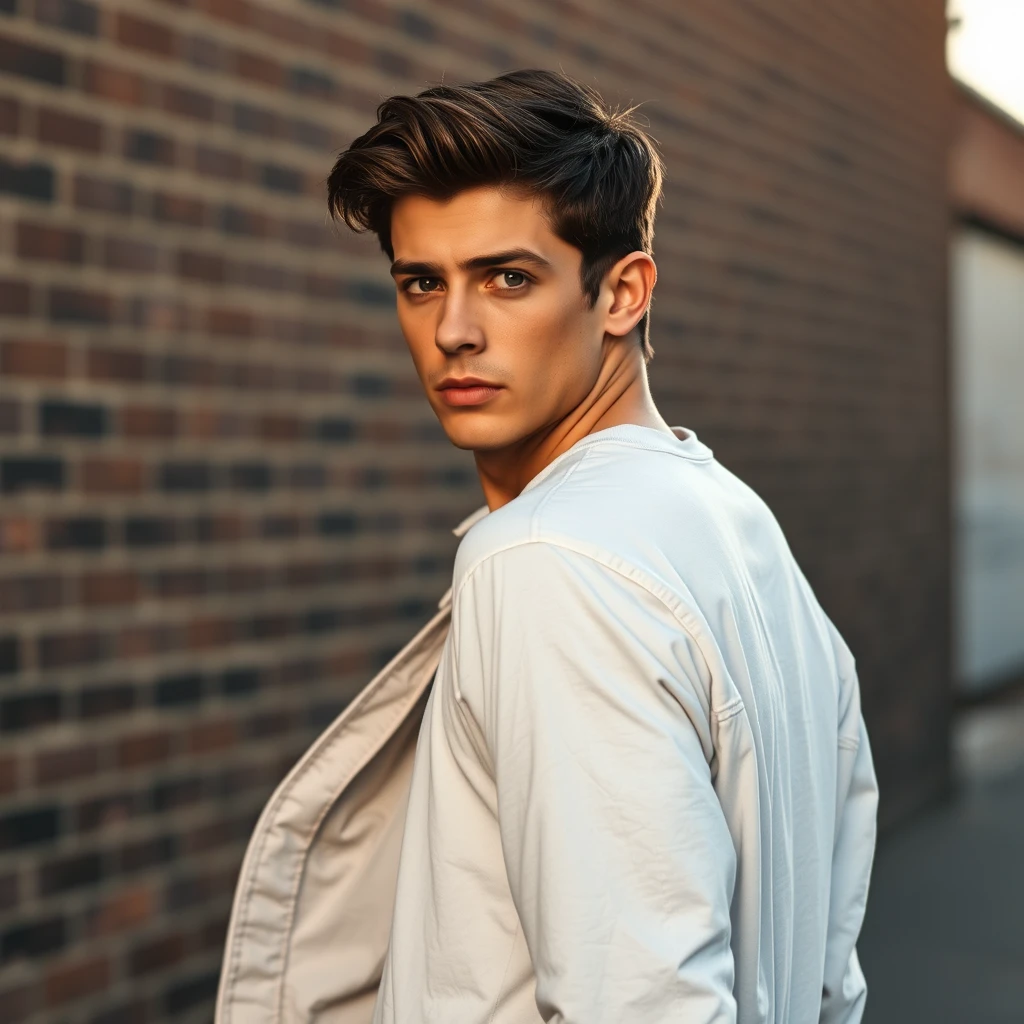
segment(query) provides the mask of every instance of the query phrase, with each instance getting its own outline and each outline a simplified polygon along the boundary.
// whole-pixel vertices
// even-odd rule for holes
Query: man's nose
[[[462,290],[452,289],[445,293],[441,306],[441,310],[435,333],[435,344],[446,353],[452,353],[465,348],[482,348],[484,343],[484,333],[477,316],[477,311],[471,297]]]

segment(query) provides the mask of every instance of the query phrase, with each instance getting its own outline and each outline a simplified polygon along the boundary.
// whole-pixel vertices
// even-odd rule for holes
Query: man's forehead
[[[496,188],[465,190],[446,200],[417,195],[404,196],[394,202],[391,215],[391,239],[396,258],[433,259],[460,262],[485,253],[515,249],[532,249],[550,257],[549,248],[558,242],[547,219],[543,202],[534,197],[512,195]]]

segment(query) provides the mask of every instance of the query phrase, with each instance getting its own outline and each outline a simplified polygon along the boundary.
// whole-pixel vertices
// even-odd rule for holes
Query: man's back
[[[455,564],[453,622],[423,723],[410,797],[392,933],[375,1020],[516,1023],[530,1021],[859,1021],[865,991],[855,954],[873,853],[876,790],[852,656],[817,603],[768,508],[694,437],[628,424],[591,433],[540,472],[516,499],[481,519],[463,539]]]

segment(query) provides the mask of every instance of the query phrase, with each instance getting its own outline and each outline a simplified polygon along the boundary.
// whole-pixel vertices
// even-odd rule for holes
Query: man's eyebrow
[[[531,264],[541,269],[551,269],[551,262],[534,251],[524,248],[515,248],[505,251],[473,257],[457,264],[460,270],[475,270],[491,268],[513,263],[524,263]],[[426,277],[440,277],[444,273],[439,265],[425,262],[397,259],[391,265],[390,272],[392,276],[407,275]]]

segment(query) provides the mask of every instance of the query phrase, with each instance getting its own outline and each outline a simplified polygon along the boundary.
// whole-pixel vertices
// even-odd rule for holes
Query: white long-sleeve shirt
[[[666,433],[630,423],[601,430],[582,439],[537,474],[514,500],[478,520],[462,539],[454,567],[452,622],[423,719],[409,796],[391,935],[375,1011],[374,1024],[625,1024],[857,1022],[862,1016],[866,989],[856,955],[875,844],[877,790],[853,657],[812,593],[768,507],[683,426]]]

